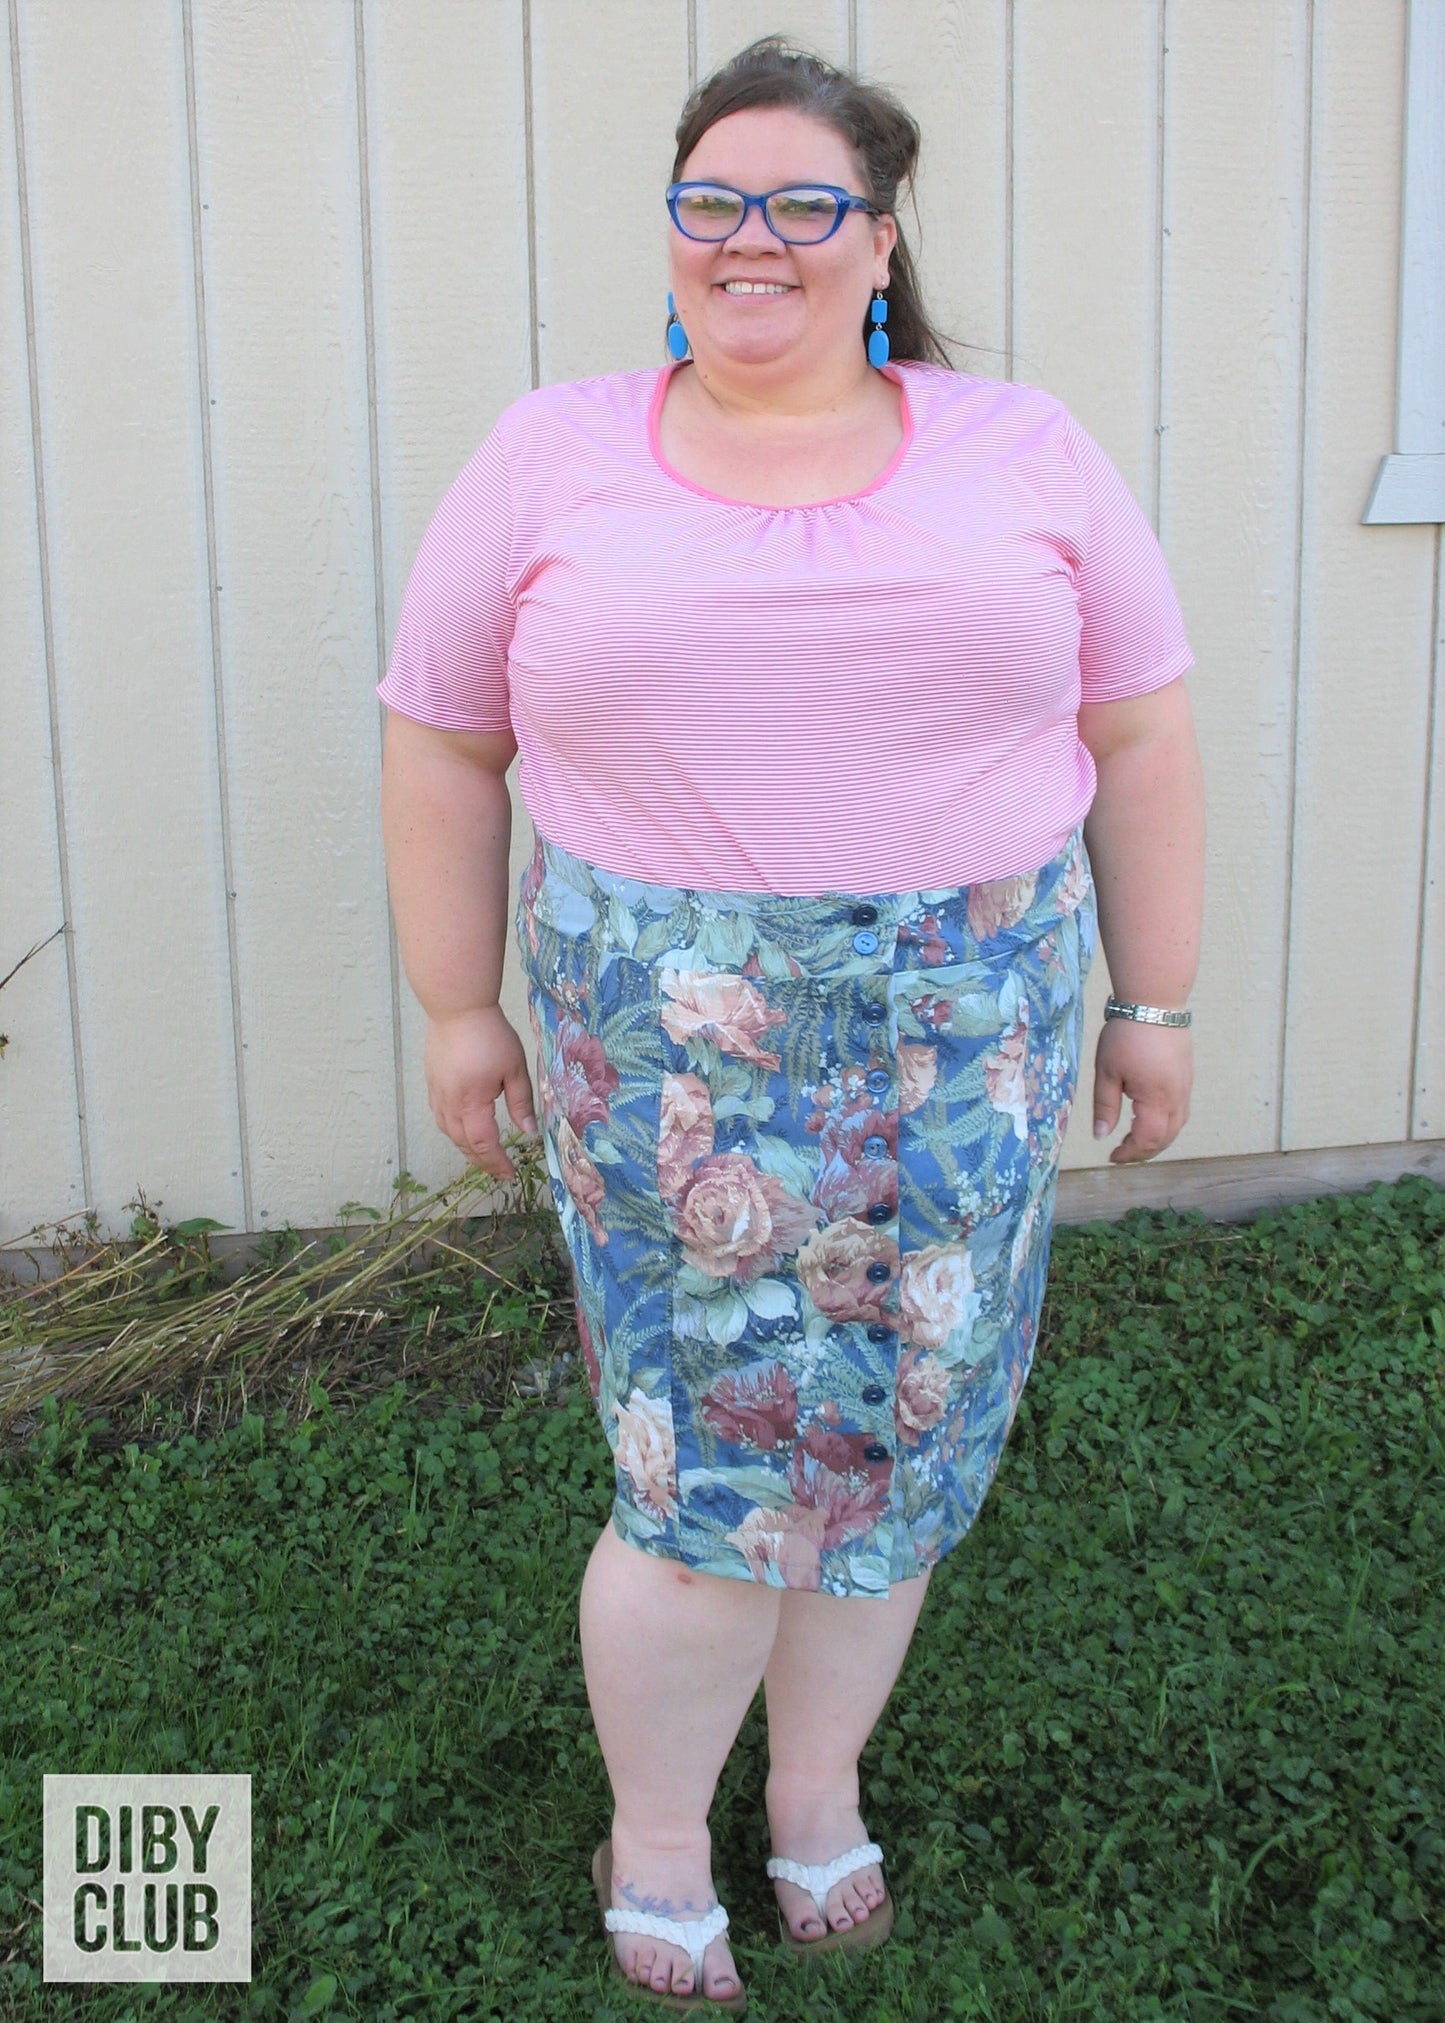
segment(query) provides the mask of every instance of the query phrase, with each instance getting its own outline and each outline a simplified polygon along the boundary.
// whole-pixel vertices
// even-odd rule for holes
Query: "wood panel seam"
[[[191,215],[193,296],[197,349],[202,471],[207,562],[213,713],[215,732],[218,807],[221,838],[229,984],[243,1214],[248,1230],[254,1222],[243,1015],[239,973],[239,948],[219,604],[213,444],[209,408],[209,343],[205,295],[204,248],[201,214],[197,94],[195,78],[192,0],[182,0],[181,13],[185,82],[189,189]]]
[[[524,151],[530,378],[533,391],[540,385],[540,357],[537,282],[537,249],[532,42],[531,0],[522,0],[522,30]]]
[[[1314,0],[1306,0],[1305,104],[1301,220],[1298,399],[1297,404],[1295,526],[1291,620],[1290,705],[1285,821],[1285,910],[1275,1133],[1275,1151],[1285,1151],[1296,894],[1297,793],[1303,713],[1300,699],[1303,625],[1306,455],[1309,421],[1309,323],[1314,194],[1315,98],[1317,47]]]
[[[385,676],[387,642],[380,493],[379,437],[369,161],[369,134],[363,6],[362,0],[353,0],[353,47],[356,93],[359,215],[372,546],[376,678],[378,682]],[[397,1181],[408,1172],[408,1151],[399,949],[390,900],[384,900],[387,940],[392,1045]],[[379,749],[384,741],[386,707],[378,698],[376,706]]]
[[[78,970],[76,957],[62,756],[40,400],[38,349],[37,345],[17,0],[7,0],[11,71],[21,269],[26,346],[27,392],[30,412],[32,465],[35,501],[42,631],[46,677],[59,881],[61,892],[74,1081],[85,1212],[93,1212],[94,1204]]]
[[[1166,127],[1167,104],[1168,0],[1158,0],[1156,23],[1155,268],[1154,311],[1154,358],[1152,474],[1153,487],[1152,516],[1156,536],[1162,544],[1166,535],[1162,520],[1164,472],[1164,354],[1167,212],[1166,189],[1167,167]]]
[[[1015,171],[1015,103],[1016,81],[1015,54],[1015,0],[1006,0],[1005,27],[1004,144],[1005,166],[1005,211],[1003,235],[1005,267],[1003,282],[1005,330],[1004,343],[1006,378],[1012,383],[1016,376],[1015,346],[1016,234]]]
[[[1421,844],[1414,993],[1407,1109],[1407,1138],[1416,1139],[1422,1026],[1424,1017],[1424,964],[1429,912],[1430,871],[1433,860],[1435,813],[1435,787],[1440,773],[1436,761],[1440,726],[1439,695],[1445,614],[1442,610],[1442,546],[1445,542],[1445,529],[1437,524],[1434,534],[1431,634],[1431,656],[1425,748],[1424,818]]]

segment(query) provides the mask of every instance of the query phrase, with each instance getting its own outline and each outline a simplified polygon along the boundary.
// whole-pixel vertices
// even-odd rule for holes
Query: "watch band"
[[[1189,1027],[1192,1023],[1192,1011],[1175,1011],[1152,1006],[1123,1002],[1111,995],[1105,1000],[1104,1019],[1124,1018],[1133,1021],[1173,1027]]]

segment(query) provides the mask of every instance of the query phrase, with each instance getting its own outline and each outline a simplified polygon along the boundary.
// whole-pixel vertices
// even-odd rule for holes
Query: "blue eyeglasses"
[[[830,238],[853,209],[875,216],[884,215],[867,200],[836,186],[808,184],[783,186],[768,192],[751,194],[717,183],[690,181],[670,184],[665,193],[669,212],[678,230],[690,239],[714,242],[726,240],[742,226],[751,207],[759,207],[772,233],[788,244],[814,244]]]

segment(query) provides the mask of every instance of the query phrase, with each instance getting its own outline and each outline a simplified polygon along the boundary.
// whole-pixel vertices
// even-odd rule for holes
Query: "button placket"
[[[889,1381],[881,1381],[872,1376],[861,1389],[860,1398],[864,1405],[871,1408],[887,1407],[887,1427],[876,1425],[871,1429],[874,1434],[874,1448],[881,1444],[878,1436],[886,1431],[890,1436],[895,1430],[895,1413],[897,1330],[885,1314],[866,1326],[866,1337],[870,1344],[884,1352],[875,1361],[894,1365],[887,1373]],[[870,1449],[868,1458],[876,1460],[880,1456]],[[889,1454],[885,1447],[884,1456]]]
[[[876,954],[881,946],[880,936],[875,930],[878,919],[878,909],[871,904],[861,903],[850,908],[849,921],[857,931],[852,938],[852,947],[856,953],[866,956]]]
[[[862,1018],[869,1031],[869,1048],[874,1057],[864,1075],[865,1088],[879,1104],[881,1118],[894,1087],[894,1073],[874,1051],[881,1036],[878,1029],[886,1025],[891,1014],[887,1002],[869,1001],[862,1006]],[[875,930],[879,917],[878,908],[865,902],[852,907],[849,920],[856,931],[851,942],[856,953],[875,956],[883,943]],[[876,1258],[866,1267],[866,1278],[874,1285],[896,1284],[900,1261],[895,1251],[891,1262]],[[862,1404],[871,1408],[890,1406],[889,1431],[893,1430],[890,1386],[875,1380],[867,1383],[860,1394]],[[896,1361],[897,1328],[881,1318],[867,1325],[867,1339],[876,1346],[892,1345],[892,1359]],[[883,1131],[871,1131],[862,1141],[863,1158],[874,1161],[893,1157],[889,1140]],[[869,1224],[879,1228],[896,1221],[897,1206],[875,1201],[864,1213]],[[865,1460],[874,1464],[893,1461],[892,1449],[875,1435],[863,1452]],[[886,989],[886,977],[877,979]]]

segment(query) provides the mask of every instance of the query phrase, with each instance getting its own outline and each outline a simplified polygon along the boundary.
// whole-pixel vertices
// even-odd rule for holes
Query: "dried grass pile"
[[[304,1418],[316,1384],[354,1403],[397,1380],[457,1378],[477,1394],[538,1386],[518,1378],[519,1357],[533,1357],[550,1330],[557,1361],[571,1342],[571,1302],[564,1295],[557,1231],[540,1153],[530,1140],[507,1139],[518,1177],[506,1187],[474,1169],[419,1201],[401,1195],[391,1215],[363,1209],[360,1229],[303,1238],[288,1230],[260,1240],[260,1257],[228,1263],[214,1254],[211,1238],[218,1225],[205,1217],[164,1228],[141,1194],[129,1239],[104,1240],[62,1224],[34,1231],[26,1250],[38,1275],[32,1283],[0,1282],[0,1444],[26,1439],[47,1399],[74,1400],[86,1415],[121,1414],[129,1435],[182,1409],[192,1428],[214,1430],[248,1410],[284,1408]],[[457,1326],[458,1285],[469,1288],[466,1324]]]

